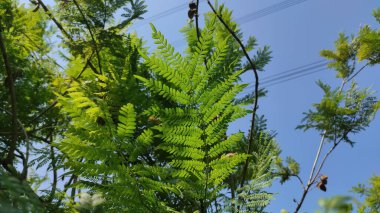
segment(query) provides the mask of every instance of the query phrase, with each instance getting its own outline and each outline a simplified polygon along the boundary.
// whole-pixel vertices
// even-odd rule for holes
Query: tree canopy
[[[3,0],[0,4],[0,46],[1,50],[0,69],[0,171],[0,212],[264,212],[276,193],[269,188],[277,177],[282,183],[293,177],[299,178],[300,165],[289,156],[285,165],[279,156],[281,151],[275,140],[276,134],[266,128],[266,118],[257,112],[259,99],[267,94],[260,88],[258,75],[272,59],[269,46],[259,46],[254,36],[244,42],[242,33],[232,17],[232,12],[222,4],[207,2],[211,10],[202,16],[198,12],[199,1],[189,4],[194,18],[181,30],[187,42],[187,50],[178,53],[156,26],[150,25],[156,49],[150,50],[138,35],[127,31],[147,10],[142,0],[114,0],[110,1],[66,0],[58,1],[52,9],[41,0],[30,0],[30,8],[11,0]],[[327,157],[342,142],[355,145],[349,136],[365,129],[373,119],[380,105],[369,89],[360,89],[353,78],[365,68],[379,63],[379,31],[365,25],[355,37],[341,35],[336,43],[336,50],[325,50],[320,54],[330,60],[328,67],[335,69],[343,85],[335,89],[323,82],[317,82],[326,95],[306,115],[299,128],[304,130],[313,129],[322,134],[322,145],[330,145],[331,149],[319,165],[313,165],[310,179],[305,182],[303,195],[297,206],[297,212],[311,187],[328,184],[321,177],[321,170]],[[255,91],[243,97],[238,96],[248,84],[242,83],[241,75],[251,71],[255,77]],[[251,125],[243,131],[226,133],[232,122],[247,116],[251,116]],[[357,190],[366,196],[365,208],[376,209],[376,191],[358,186]],[[380,10],[376,10],[373,15],[380,22]],[[115,19],[121,14],[122,21]],[[205,24],[199,28],[200,20]]]

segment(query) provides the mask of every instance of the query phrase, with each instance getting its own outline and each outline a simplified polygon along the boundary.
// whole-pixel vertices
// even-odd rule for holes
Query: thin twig
[[[56,190],[58,181],[56,164],[56,160],[54,151],[54,147],[52,146],[50,146],[50,154],[52,167],[53,175],[52,189],[49,198],[49,203],[51,203],[54,197]],[[50,139],[50,143],[52,143],[53,138],[53,134],[52,134]]]
[[[346,81],[348,82],[350,81],[355,77],[365,68],[371,64],[369,63],[367,63],[362,67],[354,74]]]
[[[64,187],[63,192],[66,194],[71,185],[74,180],[75,177],[77,177],[73,174],[72,174],[68,182],[64,184]],[[60,197],[56,203],[56,206],[59,207],[61,205],[63,197]]]
[[[259,79],[257,70],[255,65],[249,56],[246,50],[244,45],[237,35],[236,34],[227,24],[223,19],[221,16],[215,9],[209,0],[207,0],[208,4],[214,13],[223,25],[239,44],[254,73],[255,79],[255,96],[254,105],[252,113],[251,126],[249,135],[248,144],[247,154],[251,154],[253,145],[253,142],[255,123],[256,112],[258,107],[259,83]],[[243,168],[241,180],[240,187],[243,187],[246,177],[250,159],[248,156]]]
[[[76,0],[72,0],[79,11],[88,30],[90,34],[94,47],[97,57],[98,61],[98,65],[100,73],[101,74],[102,74],[101,59],[99,53],[99,52],[95,38],[91,29],[91,27],[86,18],[82,10]]]
[[[50,110],[56,106],[58,102],[58,97],[53,103],[46,108],[31,120],[29,123],[33,123],[38,119],[45,114]],[[86,69],[90,64],[90,61],[93,55],[93,53],[92,53],[87,61],[81,71],[78,75],[78,76],[73,79],[69,82],[69,86],[74,80],[78,80],[82,75]],[[62,96],[66,95],[68,93],[67,89],[65,92],[63,92]]]
[[[321,151],[323,147],[324,142],[327,131],[325,130],[322,135],[322,136],[319,147],[317,151],[316,157],[315,157],[314,161],[310,174],[308,181],[308,185],[311,184],[311,179],[312,181],[313,177],[317,163],[319,159]]]
[[[197,0],[196,5],[196,12],[195,17],[196,27],[196,31],[198,42],[200,41],[200,37],[199,22],[199,0]]]
[[[342,141],[343,137],[336,143],[334,143],[334,144],[330,149],[325,155],[318,169],[317,168],[316,176],[314,178],[313,182],[314,182],[317,176],[320,172],[323,167],[324,164],[329,156],[332,152]]]
[[[18,124],[21,128],[24,135],[24,137],[26,145],[26,155],[24,158],[23,156],[21,157],[23,161],[23,169],[21,175],[21,180],[25,180],[27,177],[28,166],[29,156],[30,144],[28,135],[26,130],[22,122],[18,119],[17,118],[17,122]],[[0,110],[4,111],[5,112],[10,115],[12,115],[12,113],[5,109],[1,107],[0,106]],[[16,147],[15,151],[18,151]],[[22,152],[18,152],[21,154],[22,154]],[[18,132],[18,129],[17,130]]]
[[[6,166],[6,165],[11,164],[14,158],[14,152],[17,146],[18,129],[17,124],[17,116],[16,95],[16,89],[14,83],[13,74],[11,66],[9,61],[7,52],[2,33],[2,31],[0,28],[0,46],[2,54],[3,61],[4,63],[8,81],[9,94],[11,102],[11,106],[12,128],[12,141],[10,145],[8,153],[2,163]]]
[[[51,12],[43,2],[42,0],[38,0],[38,4],[42,7],[45,12],[49,17],[56,25],[60,30],[66,38],[67,38],[71,41],[73,42],[74,41],[72,37],[70,35],[63,27],[60,23],[53,15]]]
[[[296,177],[299,181],[303,189],[305,189],[305,186],[302,180],[299,175],[294,174],[290,176]]]
[[[75,42],[73,38],[68,33],[64,28],[62,24],[53,16],[53,14],[47,7],[43,2],[42,0],[38,0],[38,4],[42,6],[42,7],[45,12],[49,17],[56,25],[60,30],[64,36],[71,41],[73,46],[74,45],[75,47]],[[98,74],[100,73],[91,62],[89,62],[89,66],[94,72],[94,73]],[[84,54],[83,51],[82,54]]]
[[[334,145],[325,155],[319,167],[318,168],[316,173],[314,173],[317,165],[324,142],[326,136],[327,130],[324,130],[320,143],[311,171],[307,184],[304,188],[301,198],[300,202],[297,202],[297,206],[295,210],[295,213],[299,211],[302,206],[305,199],[309,191],[311,186],[315,183],[316,179],[322,168],[326,160],[331,153],[341,141],[344,138],[342,137],[338,143],[334,143]],[[348,81],[349,80],[343,79],[342,83],[338,92],[339,94],[342,92],[345,85]]]

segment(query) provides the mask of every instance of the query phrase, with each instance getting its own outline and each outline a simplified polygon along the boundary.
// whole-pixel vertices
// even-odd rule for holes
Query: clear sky
[[[237,19],[246,16],[242,21],[241,29],[246,38],[250,35],[256,36],[260,45],[269,44],[273,52],[273,60],[259,76],[263,78],[321,60],[319,53],[321,49],[333,48],[333,44],[341,31],[349,34],[357,32],[359,28],[365,24],[369,24],[374,27],[379,27],[372,16],[372,9],[379,7],[380,3],[373,0],[293,0],[294,5],[274,13],[270,12],[286,6],[282,5],[271,10],[261,10],[277,4],[284,0],[219,0],[233,10],[233,16]],[[282,150],[282,156],[293,156],[301,165],[301,176],[304,180],[308,177],[320,139],[319,133],[311,131],[305,133],[295,129],[303,116],[302,113],[310,109],[312,104],[319,102],[322,96],[322,92],[314,82],[319,79],[338,87],[340,83],[333,71],[327,69],[307,76],[268,87],[268,96],[260,100],[259,114],[264,114],[268,120],[268,126],[270,130],[275,130],[278,134],[277,140]],[[374,174],[380,175],[380,143],[379,139],[380,121],[380,114],[367,130],[353,137],[356,142],[354,149],[344,143],[337,149],[328,160],[322,173],[329,176],[327,192],[312,189],[303,206],[303,212],[312,212],[318,208],[317,199],[340,194],[349,194],[350,188],[358,183],[364,183]],[[179,7],[189,2],[188,0],[146,0],[148,7],[147,20],[155,24],[157,29],[161,31],[179,50],[183,50],[184,46],[179,29],[188,21],[186,8]],[[276,181],[271,189],[278,194],[267,210],[271,212],[278,212],[283,208],[292,212],[296,208],[292,198],[299,200],[302,190],[298,182],[294,180],[281,185]],[[364,87],[372,86],[374,90],[380,91],[380,76],[379,67],[373,67],[360,74],[357,79],[360,85]],[[149,25],[144,21],[139,21],[131,29],[148,41],[147,45],[151,44]],[[245,130],[249,129],[249,117],[234,123],[230,131]],[[168,15],[153,19],[149,18],[175,7],[180,8],[172,11]],[[206,2],[201,0],[200,13],[209,11]],[[253,83],[253,76],[251,72],[243,77],[244,81]],[[260,10],[262,11],[253,15],[248,15]],[[380,97],[380,92],[375,93]]]

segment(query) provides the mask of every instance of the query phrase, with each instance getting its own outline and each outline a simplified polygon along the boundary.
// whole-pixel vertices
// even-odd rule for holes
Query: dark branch
[[[197,0],[196,5],[196,10],[195,19],[196,27],[196,31],[198,42],[200,41],[200,37],[199,22],[199,0]]]
[[[56,160],[53,146],[50,146],[50,153],[52,168],[53,174],[53,178],[52,189],[49,198],[49,203],[51,203],[54,197],[56,190],[58,181],[56,164]],[[53,139],[52,135],[51,138],[50,142],[52,143],[52,137]]]
[[[248,145],[247,154],[251,154],[252,150],[254,133],[255,123],[256,112],[258,107],[259,87],[259,80],[258,73],[256,67],[251,59],[248,54],[243,43],[242,42],[233,30],[232,30],[218,13],[210,2],[211,1],[207,0],[208,4],[214,13],[223,25],[233,37],[239,44],[254,73],[255,79],[255,96],[254,105],[252,113],[251,125],[250,130],[248,142]],[[246,177],[249,164],[250,158],[247,158],[243,168],[240,186],[242,187],[244,185]]]
[[[75,42],[73,38],[68,33],[64,28],[62,24],[54,17],[52,13],[46,6],[43,2],[42,0],[38,0],[38,4],[40,4],[45,12],[49,17],[56,25],[60,30],[65,37],[71,42],[73,46]],[[99,74],[101,73],[95,68],[91,62],[89,62],[89,66],[93,71],[94,73]]]
[[[39,114],[32,119],[29,123],[33,123],[39,119],[39,118],[45,114],[50,110],[56,106],[58,102],[58,97],[53,103],[46,108]],[[70,81],[69,85],[71,84],[73,80],[78,80],[89,65],[91,64],[90,61],[93,55],[93,53],[92,53],[87,61],[85,65],[82,69],[78,76],[74,78],[74,79]],[[62,94],[63,96],[65,95],[69,92],[67,90]]]
[[[15,147],[15,151],[19,153],[20,155],[19,157],[22,159],[23,163],[23,169],[20,178],[22,179],[20,180],[25,180],[27,177],[28,166],[30,145],[29,138],[29,137],[26,131],[25,127],[22,122],[18,119],[17,120],[18,125],[21,127],[24,137],[26,145],[26,153],[25,158],[22,152],[16,148]],[[0,109],[10,115],[12,115],[12,113],[5,109],[0,107]],[[18,129],[17,130],[18,132]],[[16,154],[15,155],[16,157]]]
[[[99,52],[96,41],[94,37],[93,33],[91,29],[91,27],[86,18],[82,10],[76,0],[72,0],[79,11],[88,30],[90,34],[93,44],[97,57],[98,61],[98,65],[100,73],[101,74],[102,74],[101,61],[100,57]]]
[[[11,164],[14,158],[15,150],[17,146],[18,131],[17,122],[18,118],[17,117],[16,94],[16,92],[11,66],[8,57],[8,56],[3,37],[1,28],[0,31],[0,45],[3,61],[5,66],[6,74],[7,72],[8,84],[9,94],[11,102],[11,106],[12,128],[12,142],[10,143],[9,150],[5,158],[6,159],[2,159],[2,163],[6,165]]]

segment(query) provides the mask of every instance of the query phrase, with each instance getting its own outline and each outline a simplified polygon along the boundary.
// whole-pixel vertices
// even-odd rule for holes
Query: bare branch
[[[354,74],[346,81],[348,82],[352,80],[354,78],[363,70],[365,70],[363,69],[370,65],[370,63],[367,63],[362,67]]]
[[[319,147],[317,151],[316,157],[315,157],[314,161],[310,174],[308,181],[308,185],[311,184],[315,170],[316,166],[320,156],[321,151],[323,147],[324,142],[326,134],[326,131],[324,131],[322,135],[322,136]]]

